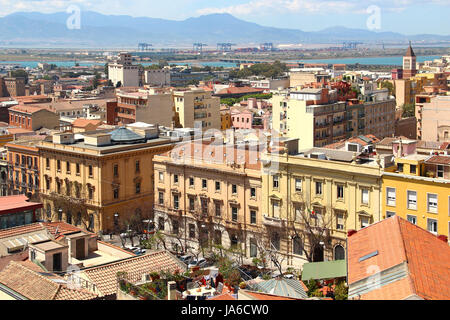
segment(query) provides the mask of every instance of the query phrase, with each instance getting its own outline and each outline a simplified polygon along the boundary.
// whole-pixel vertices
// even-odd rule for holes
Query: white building
[[[130,54],[126,53],[120,53],[117,60],[113,63],[108,64],[108,77],[116,87],[119,81],[122,87],[138,87],[142,85],[139,74],[139,66],[132,64],[132,58]]]

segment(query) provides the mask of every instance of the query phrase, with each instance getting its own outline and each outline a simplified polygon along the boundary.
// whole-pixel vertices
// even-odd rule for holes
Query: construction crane
[[[273,51],[273,43],[264,43],[260,44],[260,50],[263,51]]]
[[[236,44],[230,43],[217,43],[217,51],[226,52],[230,52],[233,45],[237,45]]]
[[[343,48],[344,50],[349,49],[356,49],[357,47],[357,45],[362,44],[361,42],[351,41],[345,41],[347,42],[343,42]]]
[[[152,46],[152,44],[146,43],[139,43],[138,46],[138,51],[142,52],[145,51],[150,51]]]
[[[203,47],[206,47],[207,45],[208,44],[198,43],[194,43],[193,46],[193,51],[202,53]]]

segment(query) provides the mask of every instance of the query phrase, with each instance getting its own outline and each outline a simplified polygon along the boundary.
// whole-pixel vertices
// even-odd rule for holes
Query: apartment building
[[[221,107],[220,111],[221,123],[221,130],[225,130],[230,129],[232,124],[231,119],[231,115],[230,110],[229,108],[225,106],[226,107]]]
[[[191,128],[195,127],[195,123],[200,123],[203,130],[214,129],[220,130],[221,126],[220,111],[220,98],[213,96],[211,92],[201,89],[194,88],[190,89],[174,90],[173,97],[175,105],[175,112],[178,116],[181,126],[185,128]]]
[[[302,69],[292,69],[290,73],[290,82],[289,87],[294,87],[303,86],[307,84],[318,82],[329,82],[331,79],[331,74],[327,73],[321,68],[306,68]]]
[[[346,253],[346,238],[348,230],[358,230],[382,219],[380,212],[381,180],[382,171],[381,162],[378,158],[365,161],[352,152],[333,150],[321,148],[313,148],[303,152],[284,155],[267,155],[263,162],[270,161],[272,169],[265,170],[263,177],[262,204],[262,217],[264,226],[272,230],[273,244],[285,258],[286,266],[297,268],[309,260],[317,261],[345,259]],[[316,227],[324,231],[321,238],[307,236]]]
[[[40,156],[40,192],[46,214],[45,218],[54,221],[62,221],[79,226],[94,232],[118,232],[124,229],[132,217],[146,219],[150,218],[153,214],[153,158],[155,154],[166,152],[171,149],[173,145],[170,138],[159,137],[159,131],[155,126],[144,129],[129,129],[122,127],[112,131],[101,131],[85,134],[81,137],[72,133],[62,133],[53,135],[53,141],[44,141],[37,145]]]
[[[247,145],[224,144],[222,140],[195,141],[179,145],[170,152],[154,157],[155,195],[155,222],[158,229],[165,234],[174,251],[187,251],[212,244],[219,244],[227,248],[233,247],[241,249],[245,257],[256,257],[258,253],[257,242],[262,235],[261,205],[263,198],[261,191],[261,173],[257,150]]]
[[[8,78],[4,78],[5,89],[6,89],[5,95],[8,96],[14,97],[19,96],[25,96],[25,78],[17,77],[18,78],[9,77]]]
[[[8,170],[7,193],[11,195],[21,194],[25,194],[29,197],[38,194],[40,182],[39,175],[39,152],[36,146],[36,141],[15,141],[6,144],[5,147],[7,151]]]
[[[160,69],[152,70],[152,69],[144,71],[145,77],[145,84],[152,86],[156,86],[161,87],[166,86],[170,86],[171,82],[171,76],[170,69],[168,68],[162,68],[164,69]]]
[[[387,218],[392,216],[397,215],[422,228],[436,235],[443,235],[450,236],[450,155],[422,155],[413,153],[396,157],[394,166],[385,170],[382,179],[382,215]]]
[[[33,131],[38,130],[42,128],[53,129],[59,129],[60,125],[59,121],[59,117],[56,113],[51,111],[45,107],[26,105],[17,105],[9,108],[9,122],[10,126],[14,126]]]
[[[107,123],[113,125],[122,124],[126,125],[136,122],[141,122],[152,123],[170,127],[175,120],[174,103],[172,93],[166,89],[157,88],[141,89],[123,88],[116,91],[117,102],[110,102],[107,106]]]
[[[415,111],[417,120],[417,137],[418,139],[443,142],[450,141],[450,96],[440,96],[423,94],[416,96],[416,107]]]
[[[346,106],[345,102],[338,102],[336,98],[337,94],[336,90],[329,90],[325,88],[305,88],[305,89],[293,91],[280,91],[274,94],[271,100],[273,108],[273,114],[272,121],[273,129],[277,131],[283,136],[294,138],[299,138],[299,149],[304,149],[316,146],[320,147],[341,140],[346,137],[345,126],[345,120]]]
[[[140,78],[140,67],[137,65],[133,65],[131,55],[127,53],[120,53],[116,61],[108,64],[108,76],[116,88],[119,83],[121,87],[138,87],[143,85],[143,84]]]

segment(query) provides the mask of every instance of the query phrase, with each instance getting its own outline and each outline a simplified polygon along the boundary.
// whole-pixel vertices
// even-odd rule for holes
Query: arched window
[[[334,249],[334,260],[345,260],[345,249],[340,245],[336,245]]]
[[[238,239],[237,235],[232,235],[230,239],[231,239],[231,247],[234,247],[238,246]]]
[[[271,237],[271,243],[272,249],[280,250],[280,237],[278,233],[276,232],[274,232]]]
[[[296,236],[294,237],[293,238],[293,253],[297,255],[302,255],[303,253],[303,246],[301,238],[297,236]]]

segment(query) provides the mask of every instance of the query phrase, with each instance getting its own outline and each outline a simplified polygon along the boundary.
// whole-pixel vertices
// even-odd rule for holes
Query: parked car
[[[185,255],[183,256],[182,256],[178,259],[181,259],[179,260],[186,264],[189,264],[193,258],[191,255]]]
[[[191,260],[189,264],[188,263],[188,268],[191,268],[197,266],[201,268],[203,268],[207,266],[207,262],[205,258],[201,258],[197,260],[195,259]]]

